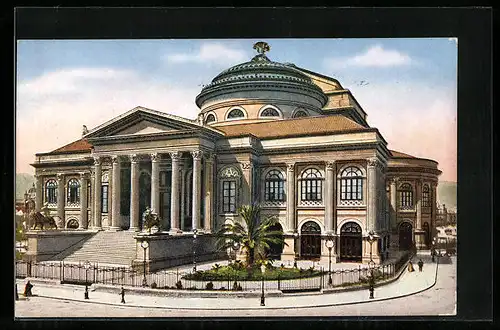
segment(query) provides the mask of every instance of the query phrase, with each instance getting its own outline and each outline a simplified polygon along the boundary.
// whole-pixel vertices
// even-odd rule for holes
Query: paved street
[[[266,298],[266,307],[261,307],[259,298],[175,298],[143,296],[131,294],[125,297],[128,303],[124,306],[119,304],[120,295],[103,292],[91,292],[91,300],[83,301],[83,289],[79,287],[67,287],[63,288],[37,285],[33,292],[40,295],[16,302],[15,309],[16,317],[192,317],[201,317],[256,316],[362,316],[431,315],[451,315],[455,313],[456,260],[453,256],[451,264],[440,264],[436,284],[429,290],[405,297],[379,301],[369,301],[367,290],[331,294],[301,295]],[[375,299],[383,299],[412,293],[429,287],[434,281],[435,268],[433,264],[426,264],[423,272],[404,273],[398,281],[375,289]]]

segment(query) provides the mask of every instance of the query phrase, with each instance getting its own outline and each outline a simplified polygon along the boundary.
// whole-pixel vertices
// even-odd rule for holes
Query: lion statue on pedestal
[[[151,233],[151,228],[156,227],[160,230],[160,221],[159,217],[156,212],[155,212],[148,207],[147,207],[143,214],[142,221],[143,219],[143,231],[148,231],[150,235]]]
[[[44,228],[44,226],[48,225],[48,227],[56,229],[58,228],[55,219],[51,216],[44,216],[41,212],[37,212],[33,211],[30,214],[30,223],[33,223],[32,229],[34,230],[39,226],[42,231]]]

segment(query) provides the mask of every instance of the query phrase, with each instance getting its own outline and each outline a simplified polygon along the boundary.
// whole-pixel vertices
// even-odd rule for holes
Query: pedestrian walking
[[[121,303],[125,304],[125,291],[123,287],[122,285],[120,294],[121,296]]]
[[[25,286],[24,295],[26,297],[32,296],[32,291],[31,291],[33,287],[33,285],[29,282],[31,281],[28,281]]]
[[[17,286],[17,282],[15,285],[15,299],[16,301],[19,300],[18,291]]]
[[[88,287],[86,284],[85,288],[84,299],[89,299],[89,296]]]
[[[413,272],[414,270],[413,264],[411,260],[410,260],[408,264],[408,272]]]
[[[419,271],[420,272],[422,272],[423,267],[423,263],[422,259],[419,259],[418,263]]]

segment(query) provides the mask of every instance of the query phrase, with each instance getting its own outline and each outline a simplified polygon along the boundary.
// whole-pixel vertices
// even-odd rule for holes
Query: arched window
[[[108,172],[104,172],[101,177],[102,184],[101,187],[101,212],[104,213],[108,213],[109,189],[109,174]]]
[[[217,121],[216,120],[214,114],[209,114],[206,118],[205,123],[209,123]]]
[[[284,179],[283,175],[280,171],[276,170],[272,170],[267,173],[265,180],[265,201],[284,201],[285,197],[284,188]]]
[[[234,109],[230,111],[227,116],[228,119],[239,118],[243,118],[245,116],[242,110],[238,109]]]
[[[401,185],[399,190],[400,194],[400,206],[403,208],[409,208],[413,207],[413,192],[412,187],[409,183],[405,183]]]
[[[350,166],[343,170],[341,174],[341,200],[363,200],[363,176],[361,171],[358,167]]]
[[[46,192],[45,197],[45,201],[49,204],[56,204],[57,202],[57,183],[55,180],[51,179],[46,182],[45,189]]]
[[[76,205],[78,205],[80,201],[80,184],[78,180],[76,179],[71,179],[68,181],[67,190],[67,201],[69,206]]]
[[[300,110],[296,112],[293,116],[293,118],[306,117],[308,116],[306,112],[302,110]]]
[[[79,226],[79,224],[77,220],[75,219],[70,219],[67,223],[66,227],[69,228],[73,229],[77,229]]]
[[[430,196],[430,192],[429,187],[426,183],[424,186],[423,184],[422,197],[422,206],[425,207],[430,207],[431,205]]]
[[[263,117],[279,117],[279,112],[275,109],[271,108],[267,108],[262,111],[260,116]]]
[[[311,168],[304,171],[301,178],[301,201],[322,201],[322,181],[323,179],[320,172],[317,169]]]
[[[238,193],[240,182],[240,178],[241,176],[238,170],[233,167],[227,167],[221,171],[219,175],[220,179],[220,184],[222,205],[222,213],[236,213],[238,206]]]

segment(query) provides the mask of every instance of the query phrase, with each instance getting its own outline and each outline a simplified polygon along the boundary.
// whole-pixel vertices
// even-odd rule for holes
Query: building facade
[[[286,246],[271,248],[283,260],[328,258],[325,240],[332,238],[335,243],[332,253],[334,261],[367,262],[372,257],[377,263],[387,257],[391,249],[427,248],[430,244],[436,216],[436,188],[440,172],[435,161],[415,157],[389,149],[381,133],[366,122],[367,115],[351,93],[335,79],[293,65],[274,62],[267,57],[263,49],[249,61],[223,71],[201,90],[195,101],[200,110],[197,120],[192,120],[141,107],[137,107],[89,131],[84,131],[81,139],[50,152],[36,154],[36,209],[46,205],[50,214],[58,219],[59,227],[110,231],[119,230],[140,231],[142,227],[141,215],[148,206],[160,215],[161,231],[169,235],[180,236],[194,232],[213,233],[224,223],[238,221],[237,208],[242,205],[259,203],[264,216],[276,216],[284,232]],[[371,244],[368,239],[371,231],[377,240]]]

